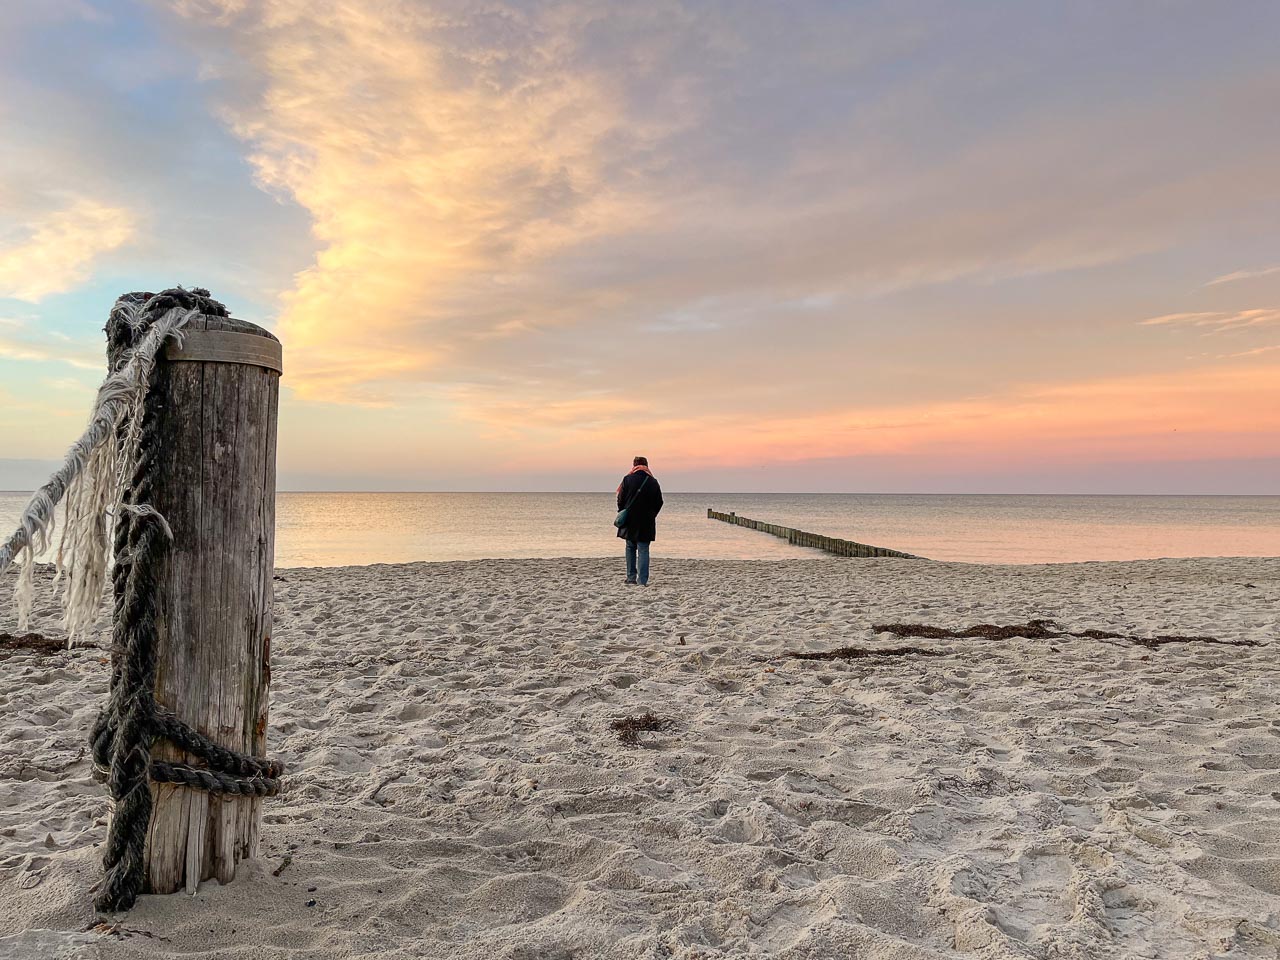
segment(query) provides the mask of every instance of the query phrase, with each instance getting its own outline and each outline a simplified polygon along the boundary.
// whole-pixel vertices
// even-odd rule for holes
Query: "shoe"
[[[637,585],[637,581],[633,580],[626,580],[624,585],[633,586]]]

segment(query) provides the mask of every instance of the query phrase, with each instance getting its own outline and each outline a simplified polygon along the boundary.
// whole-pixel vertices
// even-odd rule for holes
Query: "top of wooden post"
[[[282,347],[279,340],[267,330],[250,322],[227,317],[206,317],[203,324],[198,322],[186,328],[180,344],[171,341],[166,348],[165,357],[169,361],[235,363],[262,367],[277,373],[283,373]]]

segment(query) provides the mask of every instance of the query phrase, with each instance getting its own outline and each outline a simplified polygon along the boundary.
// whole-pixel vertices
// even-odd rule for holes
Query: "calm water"
[[[660,518],[655,557],[778,559],[820,555],[771,536],[706,519],[707,507],[943,560],[1025,563],[1191,556],[1280,556],[1280,497],[757,494],[670,494]],[[614,500],[611,494],[373,493],[281,493],[278,498],[277,561],[280,566],[335,565],[508,557],[589,557],[621,554],[621,543],[613,535]],[[27,495],[0,493],[0,530],[10,531]]]

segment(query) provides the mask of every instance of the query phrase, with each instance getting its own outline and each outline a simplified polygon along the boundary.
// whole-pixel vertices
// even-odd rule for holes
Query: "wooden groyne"
[[[725,513],[708,508],[707,514],[708,518],[764,532],[786,540],[791,544],[818,549],[840,556],[861,558],[884,557],[915,559],[925,559],[915,555],[890,549],[822,535],[739,516],[735,512]]]

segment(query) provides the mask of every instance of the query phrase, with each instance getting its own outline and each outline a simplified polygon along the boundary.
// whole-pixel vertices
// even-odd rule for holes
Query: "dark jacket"
[[[618,529],[617,536],[623,539],[640,542],[650,542],[656,540],[656,516],[662,510],[663,500],[660,486],[656,478],[637,471],[624,477],[617,496],[618,511],[622,510],[635,497],[635,501],[628,510],[626,526]]]

